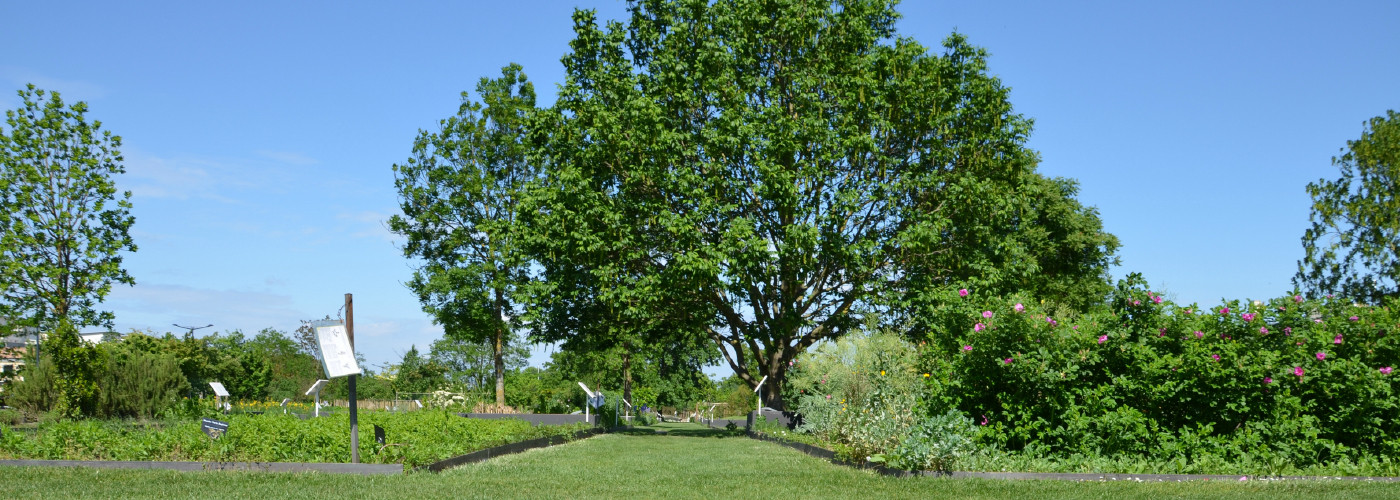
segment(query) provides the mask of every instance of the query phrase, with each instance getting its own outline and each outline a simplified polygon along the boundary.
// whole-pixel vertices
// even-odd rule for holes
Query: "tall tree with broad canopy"
[[[553,313],[578,320],[597,310],[627,321],[610,323],[634,334],[650,330],[643,321],[664,314],[674,317],[672,332],[700,331],[717,345],[735,374],[752,387],[766,376],[765,404],[781,409],[784,377],[796,356],[818,341],[836,338],[864,324],[867,316],[904,328],[911,337],[928,334],[920,314],[948,287],[970,287],[986,294],[1028,289],[1071,304],[1093,303],[1108,291],[1105,272],[1118,241],[1102,230],[1097,214],[1074,201],[1075,183],[1036,174],[1037,154],[1024,146],[1032,121],[1012,112],[1007,88],[986,73],[985,52],[952,34],[939,56],[895,32],[895,2],[886,0],[645,0],[629,2],[630,21],[599,26],[592,11],[575,12],[575,39],[563,60],[567,75],[554,108],[540,120],[540,163],[550,165],[549,175],[532,199],[533,226],[550,233],[538,255],[549,285],[563,291],[566,312]],[[597,335],[599,322],[585,321],[596,328],[578,329],[574,335]]]
[[[1311,225],[1302,238],[1305,255],[1293,280],[1295,285],[1312,294],[1334,294],[1372,304],[1379,304],[1382,298],[1400,293],[1396,283],[1400,276],[1400,114],[1391,109],[1384,115],[1370,119],[1358,140],[1348,141],[1341,157],[1333,157],[1332,162],[1340,171],[1341,177],[1334,180],[1320,179],[1306,187],[1313,201],[1310,216]]]
[[[388,220],[391,230],[408,238],[403,254],[422,263],[407,286],[418,295],[424,309],[445,329],[445,336],[469,342],[490,341],[493,347],[496,405],[504,406],[507,345],[520,325],[519,288],[529,281],[529,261],[521,251],[519,208],[525,185],[537,177],[539,169],[527,160],[525,125],[535,108],[535,91],[518,64],[504,67],[500,78],[482,78],[475,89],[483,102],[473,102],[464,91],[458,115],[442,120],[438,132],[421,131],[414,144],[413,155],[405,164],[393,166],[403,213]]]

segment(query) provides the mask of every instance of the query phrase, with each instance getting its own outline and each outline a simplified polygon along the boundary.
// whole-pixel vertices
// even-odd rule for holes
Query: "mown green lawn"
[[[1062,498],[1294,498],[1400,498],[1400,485],[1346,482],[1210,482],[1168,483],[957,480],[930,478],[889,478],[828,463],[777,445],[689,426],[667,426],[670,435],[613,434],[469,465],[440,474],[418,473],[401,476],[362,477],[319,474],[211,473],[43,468],[0,468],[0,483],[9,498],[625,498],[667,499],[680,498]]]

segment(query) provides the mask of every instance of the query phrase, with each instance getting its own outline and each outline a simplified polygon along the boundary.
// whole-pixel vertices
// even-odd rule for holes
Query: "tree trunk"
[[[495,403],[497,407],[497,411],[504,411],[505,404],[504,399],[504,377],[505,367],[503,345],[503,328],[498,326],[494,341],[494,364],[495,386]]]
[[[630,369],[631,355],[630,348],[628,345],[624,345],[623,360],[623,400],[630,403],[632,400],[632,378]]]
[[[495,314],[496,328],[493,345],[493,353],[495,384],[495,402],[498,412],[503,412],[505,407],[504,394],[505,390],[504,381],[505,364],[504,359],[504,337],[508,326],[502,316],[502,311],[504,304],[504,292],[499,288],[495,290],[496,300]]]

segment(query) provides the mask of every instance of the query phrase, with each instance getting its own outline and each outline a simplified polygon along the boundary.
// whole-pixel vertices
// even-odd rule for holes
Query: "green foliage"
[[[252,355],[266,360],[266,364],[270,367],[269,379],[264,397],[271,401],[280,401],[285,398],[297,399],[303,397],[305,391],[310,385],[323,376],[323,370],[316,358],[301,345],[298,340],[294,340],[285,333],[268,327],[260,332],[246,344]],[[362,380],[363,385],[357,388],[361,394],[368,394],[366,386],[370,385]]]
[[[1396,180],[1400,173],[1400,114],[1392,110],[1370,119],[1358,140],[1348,141],[1343,156],[1332,158],[1332,163],[1340,169],[1341,177],[1335,180],[1320,179],[1306,187],[1313,201],[1310,216],[1311,225],[1302,238],[1305,253],[1293,282],[1312,295],[1333,294],[1373,304],[1380,304],[1382,297],[1396,297],[1400,292],[1396,284],[1400,276],[1400,254],[1395,243],[1400,237],[1400,201],[1397,196]]]
[[[9,433],[0,441],[0,458],[11,459],[229,461],[252,462],[348,462],[350,456],[348,416],[343,414],[305,420],[279,414],[220,416],[230,423],[229,431],[216,441],[201,433],[199,420],[170,420],[147,425],[93,420],[57,422],[41,425],[36,434],[20,436]],[[566,435],[582,426],[533,426],[521,420],[483,420],[462,418],[446,412],[420,411],[404,413],[361,412],[359,416],[361,460],[366,463],[401,463],[411,468],[480,449],[540,437]],[[374,440],[373,425],[384,427],[390,445],[381,447]]]
[[[151,419],[162,415],[172,406],[190,392],[189,382],[180,370],[178,361],[169,354],[158,355],[139,352],[121,353],[108,352],[105,356],[106,365],[98,377],[98,393],[94,416],[105,418],[119,417]]]
[[[879,457],[890,467],[908,470],[922,470],[953,471],[955,466],[977,449],[974,439],[977,434],[974,424],[965,415],[953,408],[946,412],[920,419],[907,434],[897,447]]]
[[[23,107],[5,112],[8,130],[0,129],[0,317],[55,333],[65,320],[74,325],[112,325],[112,313],[96,309],[114,283],[135,284],[123,268],[121,252],[137,250],[128,232],[135,219],[130,214],[130,191],[118,194],[113,177],[122,173],[121,138],[101,129],[101,121],[86,121],[87,106],[83,101],[66,107],[58,92],[46,92],[31,85],[18,92]],[[91,392],[86,386],[92,381],[80,373],[72,384],[65,382],[64,412],[77,415]],[[78,362],[82,351],[74,351],[68,360],[60,363]]]
[[[392,386],[397,393],[428,393],[443,387],[446,381],[444,377],[445,371],[443,366],[428,358],[421,356],[415,346],[411,346],[395,369],[392,381]]]
[[[55,375],[52,379],[57,391],[58,397],[54,405],[54,411],[64,418],[76,418],[93,414],[96,405],[97,387],[97,374],[103,363],[99,356],[97,349],[83,342],[76,328],[67,319],[63,318],[44,344],[44,355],[52,361]]]
[[[1306,300],[1301,295],[1254,303],[1233,301],[1208,309],[1176,305],[1146,287],[1140,276],[1134,275],[1119,283],[1108,310],[1075,315],[1052,315],[1024,296],[1001,298],[947,291],[944,310],[924,339],[923,366],[929,374],[930,408],[954,406],[980,422],[983,443],[1059,456],[1142,457],[1160,461],[1208,459],[1299,468],[1394,454],[1400,444],[1400,428],[1390,416],[1400,405],[1397,383],[1390,372],[1400,351],[1393,334],[1400,324],[1390,299],[1377,306],[1357,306],[1337,299]]]
[[[55,378],[53,363],[51,358],[46,356],[37,363],[29,362],[23,372],[24,380],[11,383],[6,388],[8,404],[22,411],[28,419],[33,420],[54,408],[60,398]]]
[[[955,409],[938,412],[927,409],[928,400],[922,375],[915,370],[918,359],[916,348],[889,332],[853,334],[824,344],[800,357],[792,373],[789,400],[795,400],[804,423],[796,430],[812,434],[836,449],[838,456],[857,462],[871,461],[909,470],[951,470],[958,460],[972,452],[975,430],[965,415]]]
[[[425,311],[444,327],[447,336],[474,341],[489,340],[493,346],[497,405],[504,405],[505,348],[521,325],[517,294],[529,279],[530,269],[521,235],[525,228],[517,221],[526,184],[538,176],[539,168],[526,159],[525,124],[535,110],[535,92],[518,64],[504,67],[498,79],[482,78],[475,89],[484,104],[471,101],[464,91],[458,114],[441,121],[439,132],[421,131],[413,146],[413,155],[405,164],[393,166],[403,214],[390,218],[389,229],[408,238],[403,248],[405,256],[422,263],[407,286],[418,295]]]
[[[447,383],[474,393],[494,392],[494,345],[490,339],[472,341],[459,337],[446,336],[434,341],[431,346],[428,357],[430,362],[442,367]],[[510,375],[528,366],[529,349],[520,335],[512,335],[503,346],[503,355],[506,372],[506,405],[514,406],[511,402],[513,396],[510,381]]]
[[[551,367],[544,369],[528,367],[521,370],[508,373],[506,381],[507,389],[507,405],[519,411],[526,411],[536,413],[570,413],[574,411],[582,411],[581,391],[573,381],[564,377],[560,371]]]
[[[1118,242],[1103,232],[1097,214],[1073,201],[1073,182],[1043,178],[1035,172],[1038,156],[1024,146],[1032,122],[1012,111],[1006,86],[986,72],[986,53],[954,34],[938,55],[897,33],[894,1],[813,2],[667,1],[633,2],[629,21],[600,26],[591,11],[574,15],[575,37],[564,60],[566,76],[554,108],[536,123],[540,158],[552,168],[530,199],[545,282],[540,293],[558,309],[540,324],[597,340],[582,344],[606,346],[702,336],[718,346],[733,370],[752,388],[767,375],[768,405],[781,408],[789,362],[817,341],[839,338],[873,316],[914,328],[932,301],[927,291],[954,280],[976,279],[1002,290],[1032,288],[1083,305],[1073,290],[1097,289]]]

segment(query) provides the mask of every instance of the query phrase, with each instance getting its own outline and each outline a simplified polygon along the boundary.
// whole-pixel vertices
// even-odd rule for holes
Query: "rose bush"
[[[1029,447],[1058,455],[1134,456],[1165,460],[1190,460],[1208,455],[1227,460],[1284,463],[1299,467],[1369,456],[1388,456],[1400,451],[1400,422],[1393,418],[1400,405],[1393,369],[1398,348],[1393,333],[1400,325],[1391,303],[1361,305],[1330,298],[1308,298],[1292,295],[1265,302],[1230,301],[1211,308],[1178,305],[1149,289],[1138,274],[1119,282],[1107,306],[1085,314],[1045,309],[1029,296],[987,297],[950,289],[934,317],[933,328],[922,333],[919,372],[928,372],[925,408],[957,408],[980,424],[981,442],[1017,451]]]

